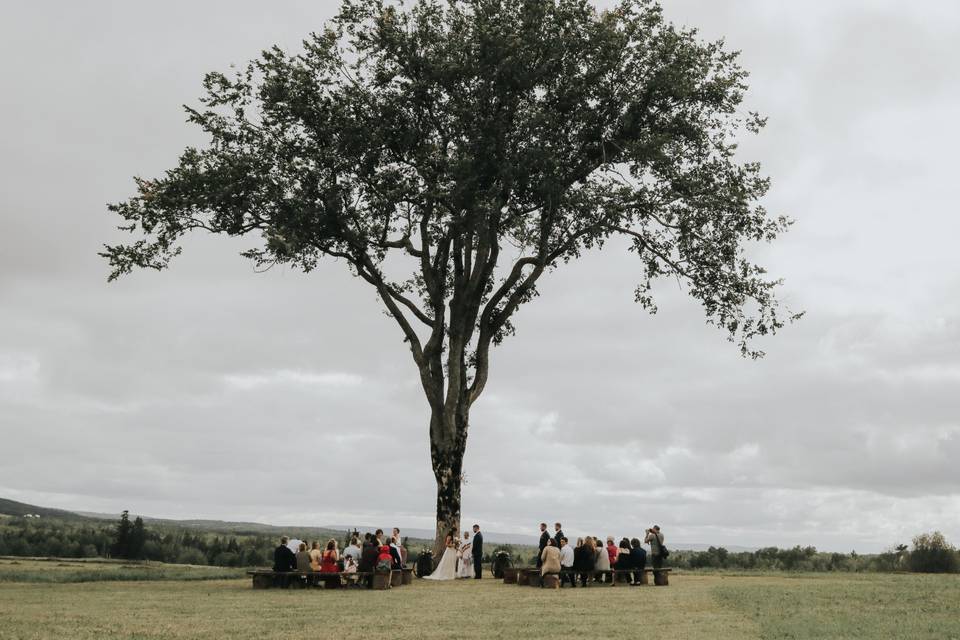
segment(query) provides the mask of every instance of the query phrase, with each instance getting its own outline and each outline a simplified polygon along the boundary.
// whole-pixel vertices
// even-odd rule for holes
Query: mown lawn
[[[0,638],[343,638],[437,639],[510,638],[631,638],[643,636],[724,640],[790,638],[873,638],[960,639],[960,576],[869,575],[739,576],[685,574],[673,576],[671,587],[607,587],[554,591],[506,585],[492,579],[435,584],[417,580],[413,585],[387,591],[253,590],[247,580],[56,583],[0,582]]]

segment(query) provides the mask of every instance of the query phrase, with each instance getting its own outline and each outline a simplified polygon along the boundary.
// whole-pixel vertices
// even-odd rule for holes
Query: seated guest
[[[308,553],[306,543],[300,542],[298,551],[295,555],[296,563],[296,570],[307,572],[311,571],[311,560],[309,552]]]
[[[643,571],[646,565],[646,552],[639,539],[634,538],[630,540],[632,546],[630,553],[633,566],[636,570],[634,573],[634,584],[641,584],[643,576]]]
[[[630,554],[631,549],[629,540],[627,538],[623,538],[620,542],[618,550],[618,554],[615,566],[614,568],[619,571],[630,570],[634,569],[633,559]],[[630,579],[632,584],[632,573]]]
[[[357,569],[361,573],[366,573],[373,572],[376,567],[379,551],[371,534],[367,533],[361,550],[361,554]],[[364,580],[368,587],[372,585],[372,576],[366,576]]]
[[[541,576],[549,574],[555,574],[559,573],[561,569],[560,556],[560,551],[554,539],[551,538],[547,540],[547,545],[540,554],[541,566]]]
[[[611,568],[610,561],[610,557],[607,550],[597,538],[597,545],[595,551],[594,570],[597,572],[609,572]],[[597,581],[604,581],[609,574],[604,573],[597,573]]]
[[[566,537],[562,537],[560,541],[561,586],[561,588],[568,577],[572,588],[576,586],[575,577],[573,570],[574,558],[574,553]]]
[[[313,541],[309,554],[310,556],[310,566],[312,571],[321,571],[321,562],[322,554],[319,541]]]
[[[312,572],[311,559],[305,542],[300,542],[297,553],[295,554],[296,566],[296,570],[302,572]],[[314,582],[308,577],[299,575],[298,580],[301,584],[306,585],[312,584]]]
[[[276,572],[286,572],[296,570],[297,564],[295,554],[288,548],[288,537],[281,537],[279,546],[275,549],[273,571]],[[279,576],[276,582],[277,586],[287,587],[289,583],[287,576]]]
[[[376,565],[376,571],[389,571],[393,569],[393,563],[394,559],[391,552],[392,550],[389,544],[382,542],[378,548],[378,553]]]
[[[574,551],[573,569],[579,578],[582,586],[586,586],[589,575],[594,570],[595,558],[595,548],[590,537],[584,539],[579,539],[578,544]]]
[[[358,571],[358,566],[356,561],[353,556],[343,556],[343,573],[354,574]]]
[[[330,539],[327,544],[325,550],[322,555],[322,561],[320,571],[327,573],[335,573],[339,572],[339,568],[338,564],[339,556],[336,540]]]
[[[373,535],[366,533],[358,566],[358,572],[369,572],[374,570],[377,561],[378,549],[373,540]]]
[[[350,541],[350,543],[343,551],[342,555],[344,559],[348,558],[352,558],[355,564],[359,561],[361,553],[359,538],[357,536],[353,536]]]
[[[607,539],[606,548],[608,555],[610,566],[614,567],[616,563],[617,557],[619,553],[619,549],[615,543],[612,536],[608,536]]]

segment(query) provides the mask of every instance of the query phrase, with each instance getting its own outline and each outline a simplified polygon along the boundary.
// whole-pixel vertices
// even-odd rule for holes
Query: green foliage
[[[274,537],[261,534],[225,536],[168,525],[156,525],[147,527],[139,517],[131,523],[128,516],[121,518],[117,525],[91,519],[62,520],[58,518],[28,519],[19,517],[0,521],[0,555],[36,557],[89,558],[94,557],[136,559],[144,559],[163,562],[237,567],[250,566],[262,566],[270,563],[276,542]]]
[[[186,148],[178,165],[157,179],[136,178],[137,196],[109,207],[139,239],[104,249],[114,278],[137,268],[164,269],[180,251],[181,237],[194,230],[260,239],[246,254],[260,266],[287,264],[310,272],[323,257],[341,259],[377,290],[415,348],[421,343],[408,323],[420,321],[434,329],[449,320],[458,335],[480,333],[480,349],[510,333],[509,318],[518,306],[534,297],[539,276],[618,236],[632,243],[642,277],[635,298],[652,311],[651,282],[676,276],[702,304],[707,317],[752,355],[746,341],[781,328],[772,280],[746,257],[747,244],[772,240],[789,227],[788,219],[770,216],[758,202],[770,186],[759,165],[736,160],[737,137],[760,130],[765,119],[742,108],[748,73],[739,66],[738,54],[665,21],[659,4],[650,0],[624,0],[604,12],[581,0],[418,0],[405,8],[380,0],[353,0],[321,31],[306,39],[303,53],[289,54],[274,46],[234,74],[208,73],[199,107],[187,109],[189,120],[210,136],[206,148]],[[415,259],[409,278],[391,283],[381,267],[388,252]],[[511,266],[502,264],[501,247],[515,247],[524,254]]]
[[[955,573],[960,572],[960,558],[956,549],[946,541],[941,532],[937,531],[932,533],[926,533],[916,536],[913,540],[913,549],[910,553],[908,563],[911,571],[927,573]]]
[[[799,313],[783,317],[776,294],[780,283],[749,258],[752,244],[772,241],[790,227],[787,217],[770,215],[760,204],[770,185],[759,164],[736,156],[740,137],[759,132],[766,120],[743,107],[748,75],[722,41],[703,42],[695,31],[670,24],[654,0],[622,0],[603,12],[585,0],[416,0],[407,6],[386,0],[344,0],[339,14],[292,55],[274,46],[234,73],[207,73],[198,107],[187,107],[188,119],[210,138],[206,147],[184,149],[177,166],[155,179],[135,178],[136,196],[108,206],[132,240],[103,248],[112,280],[139,268],[162,270],[180,253],[184,236],[196,231],[248,238],[254,246],[243,253],[260,269],[283,264],[309,273],[322,259],[335,259],[373,288],[404,334],[431,410],[431,466],[438,484],[438,530],[459,529],[460,481],[471,407],[487,386],[491,347],[514,333],[513,314],[535,297],[540,277],[595,249],[620,244],[637,256],[635,301],[655,313],[654,281],[673,278],[701,305],[707,322],[719,328],[744,356],[760,357],[751,339],[775,333]]]
[[[722,547],[711,547],[705,551],[674,551],[670,558],[670,565],[684,569],[711,569],[741,571],[837,572],[887,572],[905,570],[904,554],[902,549],[875,554],[858,554],[854,552],[848,554],[819,552],[813,546],[803,547],[797,546],[787,549],[769,547],[750,552],[730,552]]]

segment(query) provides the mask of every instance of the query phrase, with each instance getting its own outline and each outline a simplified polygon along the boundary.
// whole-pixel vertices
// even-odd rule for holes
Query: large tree
[[[413,358],[430,412],[429,437],[436,491],[437,550],[446,531],[459,529],[462,468],[471,408],[487,386],[493,347],[514,331],[511,322],[518,308],[537,294],[537,283],[545,274],[616,236],[624,236],[637,259],[637,301],[654,312],[653,280],[674,277],[701,303],[708,322],[719,326],[746,356],[758,356],[750,338],[774,332],[788,319],[779,314],[774,281],[746,255],[752,243],[773,240],[790,222],[770,215],[758,203],[769,187],[757,164],[738,160],[735,141],[745,132],[757,133],[765,121],[741,107],[747,75],[731,51],[665,21],[660,6],[651,0],[625,0],[611,10],[599,11],[585,0],[417,0],[409,7],[379,0],[347,0],[325,29],[308,37],[301,52],[289,55],[275,46],[237,72],[207,74],[200,108],[187,108],[189,119],[209,134],[209,146],[185,149],[177,166],[156,179],[136,179],[138,195],[110,207],[136,237],[131,243],[105,247],[112,279],[138,268],[164,269],[180,251],[179,239],[193,230],[256,238],[255,246],[243,253],[261,267],[284,264],[310,272],[323,257],[338,260],[372,287],[399,326]]]

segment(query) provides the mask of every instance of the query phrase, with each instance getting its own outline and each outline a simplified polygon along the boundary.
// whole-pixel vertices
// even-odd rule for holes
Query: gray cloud
[[[739,49],[753,74],[750,104],[772,117],[766,133],[742,146],[744,155],[762,160],[775,181],[767,206],[797,218],[795,229],[776,246],[755,248],[759,258],[787,280],[788,303],[809,313],[803,322],[764,344],[766,360],[744,362],[671,282],[660,284],[661,313],[649,318],[631,300],[639,268],[615,246],[556,271],[517,319],[518,335],[496,352],[490,387],[475,409],[466,462],[465,517],[494,530],[527,530],[541,520],[563,520],[569,533],[627,533],[658,520],[675,539],[730,544],[809,544],[842,550],[876,550],[935,527],[960,540],[960,490],[951,469],[960,452],[960,317],[953,151],[960,141],[955,112],[960,86],[950,62],[960,54],[959,9],[945,2],[914,8],[891,2],[715,2],[671,1],[667,14]],[[403,526],[430,526],[434,498],[427,443],[427,410],[399,332],[368,290],[332,263],[307,276],[277,269],[258,275],[236,254],[247,245],[211,238],[193,238],[175,267],[163,274],[142,273],[108,286],[96,249],[116,234],[103,204],[131,193],[131,174],[152,175],[170,166],[183,146],[203,142],[185,123],[178,105],[195,101],[203,72],[242,62],[273,42],[291,48],[335,10],[332,3],[173,2],[162,5],[25,3],[0,28],[0,57],[5,83],[0,114],[0,435],[0,495],[67,508],[314,524],[394,520]]]

